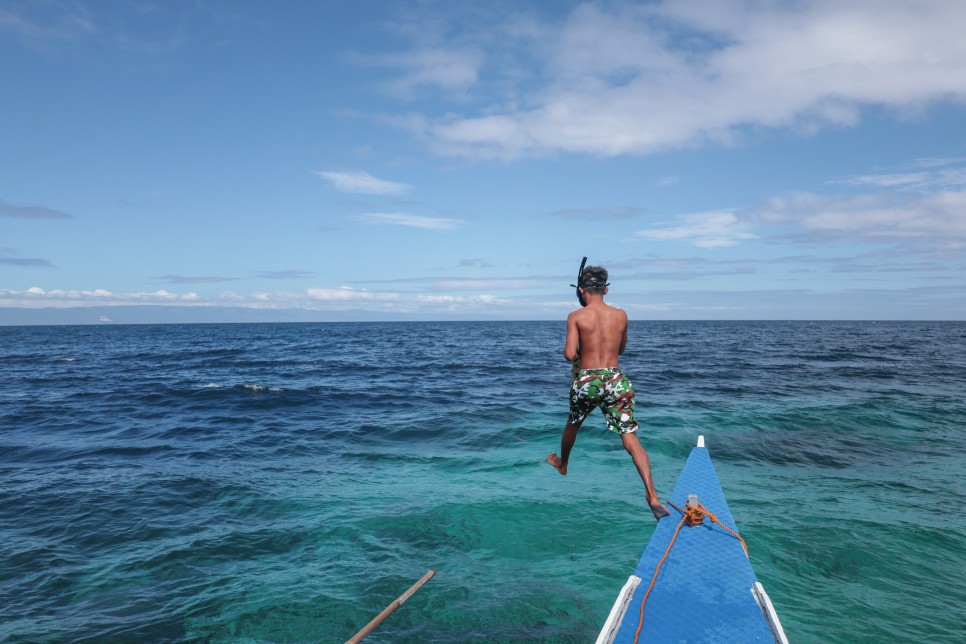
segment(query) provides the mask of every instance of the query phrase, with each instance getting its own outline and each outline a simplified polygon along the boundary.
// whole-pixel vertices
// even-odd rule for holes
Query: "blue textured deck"
[[[702,525],[691,527],[685,524],[659,574],[645,607],[644,625],[640,642],[775,642],[774,638],[751,590],[756,577],[739,540],[706,517]],[[699,501],[723,523],[738,533],[706,447],[694,447],[669,499],[683,510],[689,494],[696,494]],[[634,572],[641,580],[628,605],[614,642],[632,642],[638,625],[641,601],[682,515],[668,505],[671,515],[660,520]]]

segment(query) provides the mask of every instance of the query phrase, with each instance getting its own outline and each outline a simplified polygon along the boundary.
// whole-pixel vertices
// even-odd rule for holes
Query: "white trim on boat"
[[[632,575],[625,584],[618,596],[602,629],[596,641],[596,644],[610,644],[613,640],[620,626],[627,609],[628,604],[634,592],[641,581],[640,577]]]
[[[703,435],[699,435],[697,440],[697,444],[696,446],[700,448],[704,448],[705,446],[704,436]]]
[[[789,644],[788,640],[784,632],[774,607],[771,601],[761,583],[756,581],[752,585],[751,590],[770,628],[775,641],[779,644]]]

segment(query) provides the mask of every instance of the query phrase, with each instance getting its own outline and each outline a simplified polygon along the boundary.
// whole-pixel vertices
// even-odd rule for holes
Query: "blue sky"
[[[112,321],[274,319],[562,319],[576,304],[570,285],[583,255],[611,270],[610,301],[637,319],[966,319],[966,2],[952,1],[660,2],[291,2],[6,0],[0,14],[0,322]]]

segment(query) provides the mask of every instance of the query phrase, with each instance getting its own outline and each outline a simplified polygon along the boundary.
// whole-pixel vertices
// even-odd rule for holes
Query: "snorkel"
[[[587,256],[583,257],[583,258],[578,271],[577,284],[571,284],[572,287],[575,287],[576,296],[582,307],[586,307],[587,303],[582,293],[580,292],[582,275],[587,261]]]
[[[570,285],[575,288],[577,298],[582,307],[586,307],[587,303],[586,300],[581,292],[581,282],[584,269],[587,261],[587,256],[583,257],[583,258],[578,271],[577,283]],[[572,377],[574,381],[576,381],[581,364],[581,358],[580,347],[578,343],[577,351],[572,362]]]

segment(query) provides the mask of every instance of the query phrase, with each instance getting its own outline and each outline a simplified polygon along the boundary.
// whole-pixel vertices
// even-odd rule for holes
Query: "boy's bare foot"
[[[559,456],[557,456],[556,452],[551,452],[547,457],[547,462],[556,469],[558,470],[561,475],[567,475],[567,466],[563,464]],[[665,510],[666,514],[668,512]]]
[[[668,516],[670,513],[665,506],[661,503],[659,499],[655,499],[652,503],[651,499],[647,501],[650,508],[656,519],[659,520],[665,516]]]

